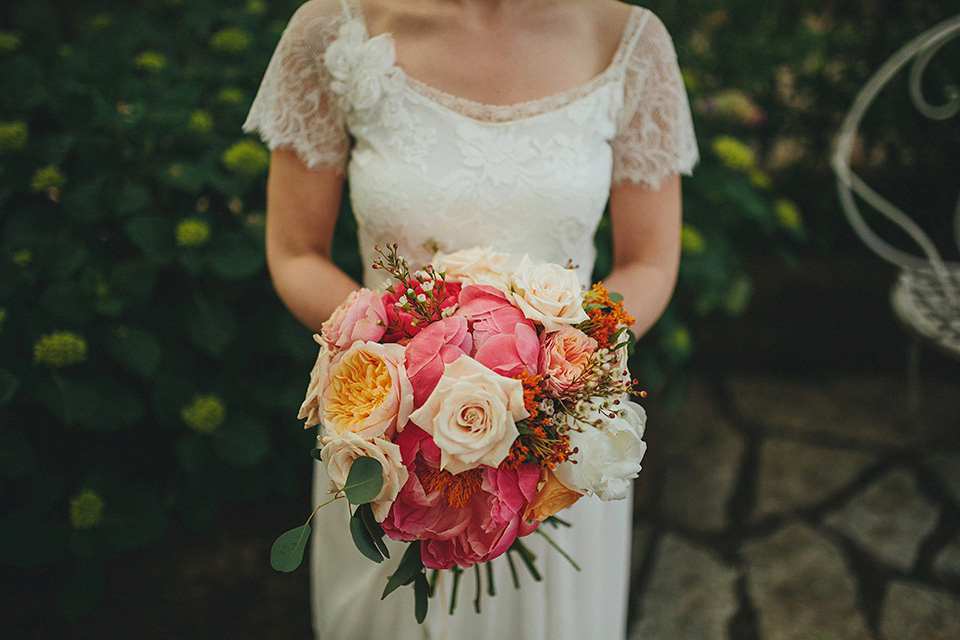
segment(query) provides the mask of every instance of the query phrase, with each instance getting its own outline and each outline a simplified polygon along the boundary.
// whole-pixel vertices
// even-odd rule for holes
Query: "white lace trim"
[[[655,189],[661,185],[666,177],[674,173],[690,174],[699,157],[688,100],[671,38],[662,22],[652,14],[626,61],[624,84],[624,105],[618,127],[618,134],[612,143],[614,159],[613,182],[629,181]]]
[[[325,165],[343,171],[350,151],[350,141],[336,96],[330,90],[332,78],[322,61],[325,50],[336,38],[339,27],[346,17],[338,10],[328,15],[316,15],[319,3],[309,2],[299,8],[283,33],[266,71],[263,80],[242,128],[247,133],[257,132],[270,149],[287,148],[294,149],[309,168]]]

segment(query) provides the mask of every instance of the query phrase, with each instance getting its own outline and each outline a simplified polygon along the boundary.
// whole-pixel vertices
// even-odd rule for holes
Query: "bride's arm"
[[[350,293],[359,288],[358,284],[332,263],[331,256],[332,239],[345,180],[339,170],[324,166],[309,170],[293,150],[277,149],[272,152],[267,190],[266,256],[270,274],[279,297],[295,316],[305,325],[315,331],[319,331],[321,324]]]
[[[676,282],[680,256],[680,233],[682,218],[680,174],[673,174],[664,180],[659,189],[655,190],[626,181],[615,184],[611,190],[610,203],[613,243],[613,269],[604,282],[606,288],[624,295],[624,309],[637,320],[632,329],[637,337],[644,335],[662,314],[670,299]]]

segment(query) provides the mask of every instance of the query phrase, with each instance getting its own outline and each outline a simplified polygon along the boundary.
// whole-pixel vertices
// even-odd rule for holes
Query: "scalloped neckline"
[[[527,118],[559,110],[592,94],[616,76],[634,35],[641,30],[647,10],[637,6],[632,6],[611,60],[605,68],[588,80],[570,88],[530,100],[509,104],[489,104],[451,94],[407,74],[401,66],[394,61],[393,67],[403,81],[403,87],[414,95],[431,104],[476,121],[488,123],[504,123]],[[346,19],[356,20],[362,27],[365,40],[386,35],[392,36],[391,31],[371,36],[362,7],[357,0],[345,0]]]

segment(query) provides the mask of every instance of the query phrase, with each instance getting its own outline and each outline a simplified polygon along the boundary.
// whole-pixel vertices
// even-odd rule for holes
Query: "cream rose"
[[[353,432],[367,438],[390,435],[405,425],[413,406],[412,388],[403,365],[405,348],[396,344],[381,344],[357,340],[347,350],[335,356],[330,363],[320,398],[325,431],[331,435]]]
[[[515,422],[530,416],[524,405],[521,381],[496,374],[465,354],[446,366],[439,382],[424,404],[410,415],[410,420],[432,436],[441,453],[440,468],[456,474],[484,464],[496,468],[508,454],[511,446],[519,434]]]
[[[501,291],[505,292],[509,291],[509,281],[510,275],[508,265],[509,258],[488,248],[476,247],[451,253],[436,252],[431,264],[439,271],[444,271],[447,277],[464,285],[475,284],[492,286]]]
[[[549,263],[537,265],[525,254],[517,269],[510,277],[512,298],[527,318],[543,325],[547,331],[555,331],[566,325],[573,325],[589,319],[583,308],[583,289],[574,270],[562,268],[558,265]]]
[[[321,459],[326,468],[329,480],[328,491],[332,493],[342,490],[345,485],[354,460],[366,456],[377,460],[382,466],[383,487],[371,504],[374,516],[378,522],[382,522],[408,477],[408,469],[403,465],[400,449],[397,445],[381,438],[366,439],[352,432],[347,431],[334,437],[327,436],[320,439],[321,448]]]
[[[619,405],[608,404],[602,413],[598,408],[587,411],[583,416],[588,424],[600,419],[600,425],[596,427],[575,421],[567,415],[571,450],[576,451],[569,459],[558,466],[555,471],[557,479],[568,488],[590,495],[596,495],[604,501],[626,498],[631,482],[639,473],[646,446],[642,439],[645,417],[642,407],[622,398]],[[609,411],[617,411],[613,417],[608,416]]]
[[[320,334],[314,334],[313,338],[319,344],[320,348],[316,362],[311,372],[305,399],[300,408],[297,419],[305,419],[305,429],[321,423],[322,405],[320,396],[327,376],[333,352],[328,342]]]

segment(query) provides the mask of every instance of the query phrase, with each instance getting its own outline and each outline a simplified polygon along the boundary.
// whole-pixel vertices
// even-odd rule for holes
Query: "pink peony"
[[[568,327],[564,327],[555,332],[545,334],[540,353],[539,365],[540,373],[545,375],[544,385],[557,396],[579,389],[583,381],[578,380],[598,346],[596,341],[581,331]]]
[[[344,303],[340,305],[322,326],[322,335],[328,342],[339,350],[345,349],[357,340],[373,342],[379,342],[386,330],[387,311],[380,294],[368,289],[361,289],[351,293]]]
[[[440,451],[429,434],[412,424],[408,424],[393,440],[399,446],[403,463],[411,473],[401,489],[385,519],[380,524],[390,538],[403,541],[411,541],[422,538],[450,538],[461,532],[468,525],[469,513],[466,509],[451,508],[446,497],[438,491],[427,492],[419,477],[428,469],[438,469],[440,462]]]
[[[460,306],[455,315],[463,317],[469,321],[474,341],[474,351],[470,356],[502,376],[515,377],[523,370],[536,374],[540,346],[534,324],[500,291],[489,285],[467,285],[461,290],[459,300]]]
[[[405,541],[421,540],[421,556],[427,568],[450,568],[455,564],[466,567],[493,559],[506,551],[517,537],[527,535],[536,529],[537,523],[525,523],[523,516],[530,501],[536,494],[541,472],[535,464],[524,464],[514,469],[500,470],[485,466],[476,470],[483,475],[480,486],[463,507],[453,507],[440,490],[428,491],[424,488],[427,476],[437,473],[441,453],[427,433],[411,424],[395,437],[404,463],[411,472],[381,525],[389,538]]]
[[[453,362],[461,356],[470,352],[472,348],[472,338],[468,330],[467,320],[459,317],[450,317],[431,324],[410,340],[406,347],[405,356],[405,367],[413,389],[415,407],[420,407],[434,389],[442,376],[445,364]]]
[[[393,342],[405,344],[424,328],[413,315],[396,304],[403,295],[418,295],[424,292],[421,284],[413,279],[407,288],[400,284],[395,284],[388,288],[383,296],[387,317],[387,330],[383,336],[383,342]],[[439,281],[432,294],[439,300],[441,309],[446,309],[457,304],[458,297],[461,289],[461,284],[454,282]],[[406,294],[406,288],[413,289],[413,294]]]
[[[465,568],[494,559],[507,551],[517,537],[528,535],[536,529],[537,523],[528,524],[522,519],[527,507],[536,493],[540,475],[538,467],[533,464],[524,464],[514,469],[497,469],[485,467],[481,490],[474,495],[469,505],[461,510],[469,514],[467,525],[454,536],[442,539],[429,538],[421,543],[421,555],[424,566],[433,569],[449,569],[455,564]]]

